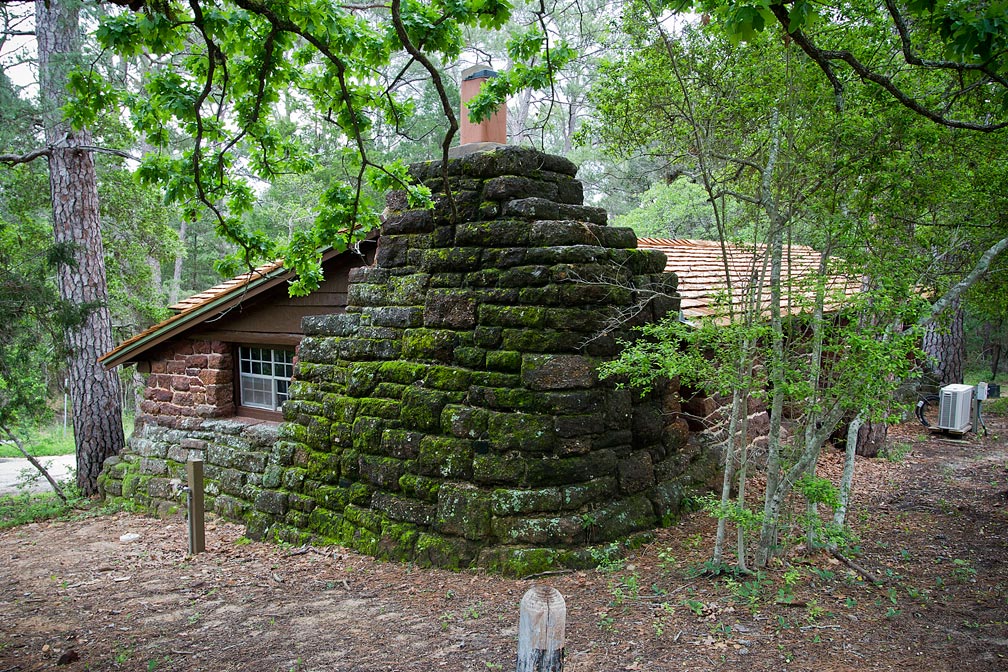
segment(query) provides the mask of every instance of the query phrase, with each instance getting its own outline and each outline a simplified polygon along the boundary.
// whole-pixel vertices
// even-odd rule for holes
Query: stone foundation
[[[185,463],[190,459],[204,459],[206,509],[233,520],[242,521],[253,511],[266,485],[276,485],[270,480],[278,471],[271,468],[279,423],[248,419],[221,419],[173,418],[167,426],[159,423],[167,418],[139,415],[123,456],[107,459],[98,482],[106,496],[124,497],[161,514],[184,511],[186,500],[183,489],[186,483]]]

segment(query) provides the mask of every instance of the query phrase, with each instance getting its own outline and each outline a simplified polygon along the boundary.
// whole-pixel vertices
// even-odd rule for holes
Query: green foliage
[[[795,485],[795,489],[803,495],[808,502],[824,504],[832,509],[836,509],[839,505],[839,492],[835,485],[827,478],[811,475],[806,473],[799,478]]]
[[[763,521],[763,513],[740,506],[736,500],[730,500],[723,505],[720,499],[712,495],[709,495],[703,499],[703,509],[711,516],[717,519],[726,519],[742,529],[749,531],[758,530]]]
[[[183,218],[194,221],[201,210],[208,213],[218,234],[238,245],[244,266],[279,256],[300,275],[290,292],[301,295],[319,286],[321,250],[330,246],[340,250],[378,225],[382,191],[405,187],[413,203],[429,203],[429,191],[411,184],[402,162],[388,160],[394,136],[426,137],[443,126],[443,100],[452,101],[454,84],[440,80],[439,64],[459,59],[467,28],[500,29],[513,11],[507,0],[482,0],[470,3],[397,1],[389,7],[347,8],[312,1],[274,4],[175,2],[147,5],[142,12],[121,12],[104,17],[94,33],[100,48],[127,60],[142,53],[172,57],[169,64],[143,70],[140,89],[116,90],[90,70],[76,73],[71,84],[75,95],[65,110],[77,124],[85,124],[112,107],[126,108],[133,128],[151,148],[136,173],[142,185],[161,184],[169,202],[181,204]],[[288,228],[283,242],[257,226],[260,217],[250,217],[257,197],[248,176],[271,182],[282,176],[317,174],[327,169],[328,189],[315,191],[296,225]],[[549,87],[552,73],[575,55],[571,49],[532,31],[516,34],[508,44],[514,66],[492,82],[498,97],[525,86]],[[418,96],[412,82],[422,77],[435,85]],[[323,133],[294,132],[314,124]]]
[[[830,79],[836,93],[836,106],[843,108],[845,85],[854,85],[853,73],[871,83],[875,96],[889,96],[913,112],[937,120],[993,129],[1008,120],[1008,88],[1005,76],[1008,70],[1003,54],[1008,46],[1008,24],[1004,2],[973,4],[949,0],[913,0],[903,6],[856,2],[830,6],[826,12],[807,0],[784,4],[763,0],[677,0],[666,4],[675,11],[703,12],[734,43],[758,41],[764,32],[783,31],[794,34],[808,53],[817,55],[824,78]]]
[[[639,237],[717,239],[719,235],[707,194],[701,186],[687,180],[680,179],[670,183],[660,182],[653,185],[641,196],[639,206],[625,214],[614,219],[613,225],[632,227]]]
[[[32,456],[41,457],[75,454],[75,447],[73,435],[71,428],[65,434],[61,425],[52,425],[36,433],[28,433],[26,437],[25,448]],[[0,458],[23,458],[23,454],[13,445],[5,443],[0,446]]]

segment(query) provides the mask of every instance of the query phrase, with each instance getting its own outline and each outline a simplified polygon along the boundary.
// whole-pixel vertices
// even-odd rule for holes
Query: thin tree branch
[[[849,51],[845,50],[824,50],[816,46],[809,37],[800,29],[789,31],[790,18],[788,9],[781,3],[770,4],[770,9],[782,27],[795,42],[820,68],[827,76],[834,88],[837,109],[842,111],[844,88],[834,70],[832,61],[840,61],[846,63],[861,79],[873,82],[890,94],[898,103],[929,120],[946,127],[987,132],[991,132],[1008,127],[1008,121],[994,124],[986,124],[952,119],[919,103],[894,83],[892,79],[872,70]]]
[[[8,165],[13,165],[29,163],[35,160],[43,157],[48,158],[52,152],[52,147],[45,147],[28,152],[24,154],[0,154],[0,163]]]

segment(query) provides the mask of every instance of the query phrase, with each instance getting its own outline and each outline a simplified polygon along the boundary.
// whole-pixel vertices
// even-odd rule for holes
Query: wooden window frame
[[[260,374],[245,373],[242,369],[243,351],[260,350],[267,350],[271,352],[280,351],[291,353],[290,368],[293,373],[293,361],[296,349],[290,345],[270,343],[236,343],[233,345],[234,351],[234,364],[235,368],[233,394],[237,416],[279,422],[283,420],[282,405],[275,409],[271,409],[260,406],[245,405],[244,401],[243,388],[243,376],[254,376],[261,379],[270,379],[274,381],[273,396],[277,394],[274,382],[281,379],[274,376],[264,376]],[[271,357],[271,364],[277,361]]]

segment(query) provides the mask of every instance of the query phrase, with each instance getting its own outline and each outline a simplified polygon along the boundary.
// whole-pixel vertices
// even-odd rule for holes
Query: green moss
[[[560,510],[563,497],[561,489],[557,487],[532,490],[505,488],[499,488],[493,491],[492,500],[494,515],[505,516],[528,513],[555,511]]]
[[[424,379],[426,385],[431,388],[439,390],[454,391],[465,390],[468,388],[470,377],[470,372],[466,370],[458,368],[445,366],[433,366],[428,369]]]
[[[403,493],[409,496],[425,501],[436,502],[442,482],[439,480],[410,473],[406,473],[401,476],[399,480],[399,486]]]
[[[526,472],[526,461],[517,453],[510,453],[503,455],[490,453],[475,455],[473,461],[473,478],[475,482],[486,484],[510,484],[515,485],[524,481]]]
[[[488,353],[485,349],[471,346],[457,347],[454,353],[454,362],[463,367],[470,369],[478,369],[484,367]]]
[[[374,453],[380,450],[382,434],[386,422],[380,418],[361,416],[354,422],[353,429],[353,445],[355,450],[362,453]]]
[[[576,332],[545,329],[503,329],[501,347],[507,350],[517,350],[525,352],[558,353],[568,352],[573,353],[580,349],[584,337]]]
[[[377,398],[366,398],[359,401],[357,412],[358,416],[366,416],[375,418],[396,419],[399,417],[399,408],[400,404],[397,400]]]
[[[509,450],[520,450],[524,453],[549,451],[555,443],[554,420],[552,416],[526,413],[509,413],[491,412],[488,417],[487,428],[488,438],[496,450],[503,452]]]
[[[517,351],[504,350],[502,351],[489,351],[486,355],[486,368],[491,371],[510,372],[518,372],[521,370],[522,358],[521,353]]]
[[[416,559],[419,564],[457,570],[463,567],[463,555],[456,543],[442,536],[429,533],[421,533],[417,539],[415,550]]]
[[[304,471],[306,477],[310,479],[319,481],[323,483],[333,483],[337,482],[340,476],[340,454],[317,452],[312,451],[308,453],[306,467]]]
[[[508,327],[521,327],[529,329],[538,329],[542,327],[546,319],[547,309],[540,306],[517,306],[486,304],[479,307],[479,320],[481,325]]]
[[[401,523],[386,519],[382,521],[381,532],[381,537],[379,545],[379,558],[401,561],[412,560],[416,552],[416,547],[420,534],[416,526],[408,523]]]
[[[440,489],[436,522],[438,531],[449,535],[462,536],[471,540],[481,540],[486,538],[490,532],[491,514],[490,494],[471,486],[446,485]]]
[[[448,401],[448,397],[442,392],[418,387],[410,387],[404,392],[400,407],[400,420],[405,428],[420,430],[431,430],[440,428],[440,418],[442,410]]]
[[[450,404],[445,406],[442,412],[440,424],[442,431],[459,438],[477,439],[482,437],[486,433],[488,412],[482,409],[462,405]]]
[[[422,361],[451,361],[456,347],[460,345],[460,335],[455,331],[443,329],[411,329],[405,331],[402,341],[402,356],[406,359]]]
[[[315,491],[314,496],[317,505],[331,511],[342,512],[350,502],[350,493],[347,488],[338,486],[330,486],[326,485],[320,487]]]
[[[339,513],[320,508],[316,508],[309,516],[308,523],[309,529],[315,532],[322,537],[337,543],[340,537],[343,524],[343,516]]]
[[[517,577],[524,577],[555,569],[560,563],[561,554],[552,549],[540,548],[538,549],[519,549],[512,552],[507,558],[503,567],[501,567],[502,573]]]
[[[472,441],[446,437],[426,436],[421,440],[417,464],[418,470],[421,474],[429,476],[439,476],[445,478],[467,480],[472,477],[473,452]]]
[[[352,397],[366,397],[372,393],[378,381],[381,363],[373,362],[359,362],[348,367],[346,378],[346,390],[348,395]]]
[[[412,362],[402,361],[391,361],[382,363],[379,369],[379,375],[381,380],[385,382],[407,385],[411,384],[418,380],[424,373],[426,366]]]

